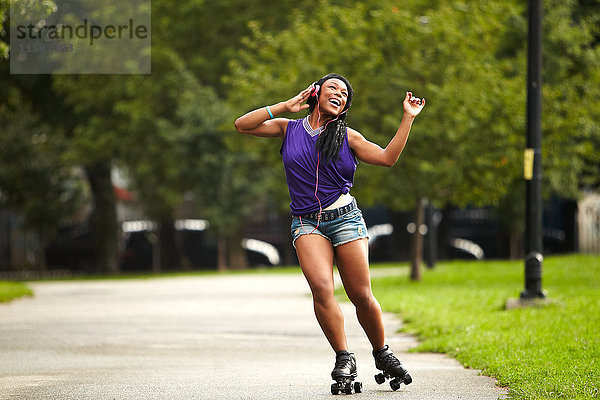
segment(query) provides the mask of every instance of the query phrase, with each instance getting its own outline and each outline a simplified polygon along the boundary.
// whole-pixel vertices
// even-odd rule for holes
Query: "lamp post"
[[[542,85],[541,76],[542,46],[542,0],[529,0],[529,7],[528,70],[527,79],[527,147],[525,151],[524,173],[526,181],[526,224],[525,247],[526,251],[525,262],[525,289],[521,294],[521,299],[545,298],[545,294],[542,290],[542,209],[541,186],[542,174],[541,155],[541,89]]]

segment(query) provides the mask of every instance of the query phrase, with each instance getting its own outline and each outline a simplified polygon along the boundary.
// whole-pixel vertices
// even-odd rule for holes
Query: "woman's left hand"
[[[412,92],[407,92],[403,104],[404,113],[410,116],[415,117],[419,114],[425,105],[425,99],[423,98],[413,97]]]

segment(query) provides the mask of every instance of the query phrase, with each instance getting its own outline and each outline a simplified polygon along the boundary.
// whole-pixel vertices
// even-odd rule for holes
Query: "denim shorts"
[[[343,214],[332,220],[324,221],[323,219],[319,222],[314,218],[308,218],[296,216],[292,216],[291,230],[294,248],[295,242],[300,236],[308,234],[316,234],[324,237],[330,241],[334,247],[359,239],[368,238],[367,228],[362,213],[360,209],[355,208],[352,210]]]

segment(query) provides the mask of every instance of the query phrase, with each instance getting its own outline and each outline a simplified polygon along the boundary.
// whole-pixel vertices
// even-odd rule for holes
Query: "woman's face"
[[[322,85],[319,98],[319,106],[322,113],[337,115],[343,111],[348,99],[348,90],[346,84],[341,80],[336,78],[332,78],[325,81]]]

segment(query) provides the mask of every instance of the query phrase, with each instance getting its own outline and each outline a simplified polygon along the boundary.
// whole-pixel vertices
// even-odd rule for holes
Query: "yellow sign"
[[[527,180],[532,180],[533,176],[534,154],[534,149],[529,148],[524,150],[524,178]]]

